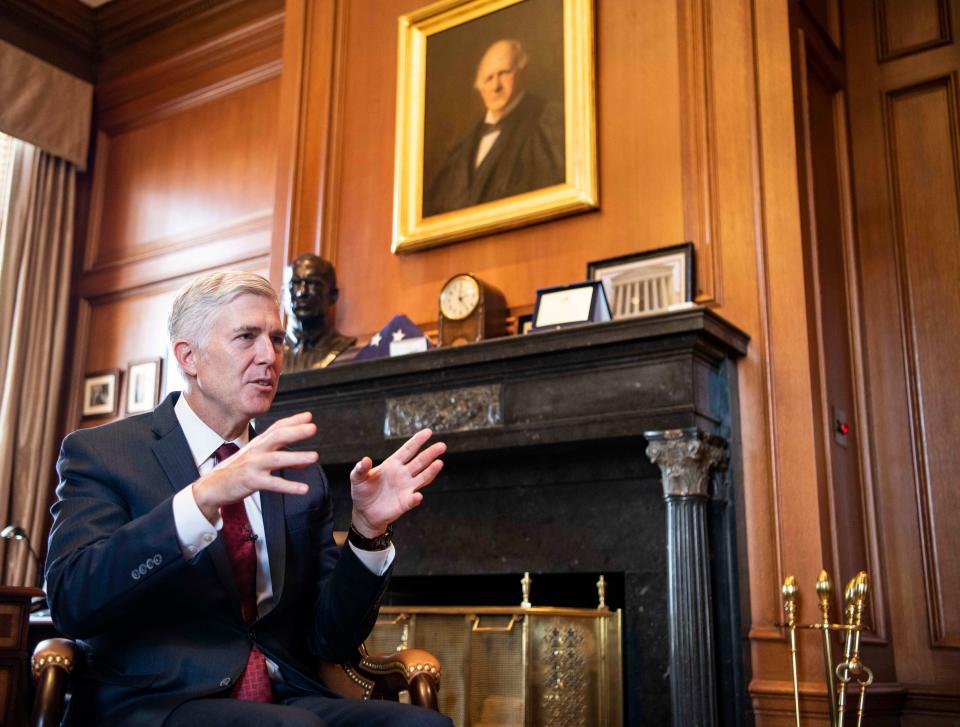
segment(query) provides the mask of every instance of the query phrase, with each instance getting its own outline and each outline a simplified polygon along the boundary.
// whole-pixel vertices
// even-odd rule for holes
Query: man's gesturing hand
[[[374,468],[370,457],[365,457],[355,466],[350,475],[353,506],[353,526],[365,537],[375,537],[385,532],[388,526],[405,513],[419,505],[423,498],[419,490],[433,481],[442,468],[443,462],[438,458],[446,451],[446,445],[441,442],[435,443],[421,453],[420,451],[433,433],[425,428],[413,436],[392,455]]]
[[[264,432],[253,439],[235,454],[198,479],[193,485],[193,496],[203,515],[212,523],[217,520],[220,507],[239,501],[256,491],[268,490],[286,494],[307,494],[308,485],[291,482],[270,473],[274,471],[287,468],[304,468],[316,462],[319,454],[311,451],[303,452],[284,451],[284,447],[312,436],[316,433],[316,425],[311,422],[312,413],[304,412],[277,421]]]

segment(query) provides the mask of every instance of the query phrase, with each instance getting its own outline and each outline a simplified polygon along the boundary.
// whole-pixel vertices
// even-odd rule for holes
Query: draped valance
[[[86,166],[90,131],[93,89],[92,85],[4,41],[0,41],[0,131],[30,143],[54,155],[70,161],[82,172]]]

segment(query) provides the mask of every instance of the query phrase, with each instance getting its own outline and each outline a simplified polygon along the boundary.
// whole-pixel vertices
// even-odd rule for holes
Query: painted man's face
[[[491,46],[484,55],[478,68],[476,86],[487,110],[498,117],[522,89],[521,71],[516,68],[514,48],[508,41],[498,41]]]

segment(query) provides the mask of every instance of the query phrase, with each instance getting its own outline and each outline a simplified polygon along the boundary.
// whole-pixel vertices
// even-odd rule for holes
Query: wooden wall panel
[[[960,319],[960,253],[956,244],[960,237],[960,119],[957,112],[957,90],[954,76],[888,95],[889,140],[897,218],[900,290],[905,327],[918,508],[929,623],[935,645],[960,647],[960,563],[954,556],[960,552],[960,531],[951,525],[960,509],[960,466],[955,455],[956,444],[960,439],[960,421],[953,401],[942,393],[953,390],[956,383],[956,363],[960,358],[960,338],[951,334]]]
[[[230,226],[240,219],[272,210],[275,179],[278,79],[274,78],[110,139],[104,166],[97,170],[105,179],[98,237],[94,242],[93,266],[113,265],[175,245],[186,235],[195,235]]]
[[[947,0],[911,0],[907,3],[900,0],[877,0],[875,4],[880,60],[885,61],[932,48],[950,42],[951,34],[948,4]]]
[[[960,300],[956,290],[958,222],[958,151],[957,74],[960,70],[959,2],[952,0],[942,5],[948,10],[946,40],[896,56],[883,53],[888,26],[878,23],[873,4],[845,3],[845,34],[848,44],[850,134],[856,196],[855,213],[863,300],[868,411],[873,448],[878,529],[888,605],[888,635],[892,644],[897,681],[905,685],[904,724],[934,724],[933,715],[943,716],[943,723],[960,720],[960,651],[957,647],[957,541],[954,524],[960,511],[956,490],[957,468],[947,452],[957,447],[957,416],[947,408],[958,383],[955,332],[960,326]],[[932,27],[930,3],[897,3],[904,28]]]

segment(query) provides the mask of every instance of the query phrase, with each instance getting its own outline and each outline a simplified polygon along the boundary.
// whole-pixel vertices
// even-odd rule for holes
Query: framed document
[[[570,285],[538,289],[534,312],[532,330],[537,331],[546,330],[587,323],[609,321],[611,316],[602,284],[598,281],[589,281]]]

